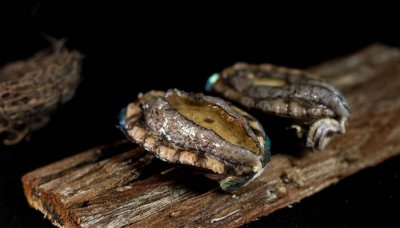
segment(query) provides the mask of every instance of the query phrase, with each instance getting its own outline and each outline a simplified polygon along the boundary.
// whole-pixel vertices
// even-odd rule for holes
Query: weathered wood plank
[[[68,227],[73,226],[130,226],[163,227],[167,225],[171,227],[194,226],[192,227],[238,226],[298,201],[366,167],[372,166],[400,153],[400,50],[376,44],[350,56],[325,63],[309,69],[342,89],[352,108],[353,112],[346,134],[336,137],[328,146],[324,152],[305,151],[299,154],[280,153],[288,151],[275,151],[267,170],[256,180],[234,195],[227,194],[220,191],[216,184],[200,176],[194,176],[182,169],[172,169],[170,165],[154,160],[152,156],[124,141],[107,147],[96,148],[49,165],[26,174],[22,179],[26,196],[31,206],[43,212],[55,225]]]

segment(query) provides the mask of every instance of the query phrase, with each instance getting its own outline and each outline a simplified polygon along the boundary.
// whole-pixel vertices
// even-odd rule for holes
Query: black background
[[[26,172],[100,144],[110,143],[123,137],[116,128],[116,115],[123,106],[136,98],[137,93],[155,89],[163,90],[174,87],[189,91],[201,92],[208,76],[237,61],[244,61],[257,63],[266,62],[293,67],[305,68],[326,60],[353,52],[374,42],[380,42],[400,47],[400,37],[397,33],[396,18],[387,18],[384,22],[376,21],[377,14],[367,13],[362,18],[351,13],[343,20],[344,13],[333,10],[333,14],[327,14],[328,5],[322,10],[303,11],[291,6],[295,14],[286,9],[269,6],[247,6],[237,5],[232,9],[210,5],[152,4],[148,6],[89,3],[85,5],[70,3],[51,3],[35,2],[1,7],[0,64],[29,57],[34,52],[49,45],[39,34],[43,32],[56,37],[68,37],[67,47],[79,50],[85,54],[82,76],[83,80],[74,99],[60,108],[48,126],[34,134],[29,142],[24,142],[16,146],[0,147],[0,227],[51,227],[50,223],[38,212],[30,208],[24,199],[20,177]],[[400,227],[399,217],[400,193],[400,158],[394,158],[374,168],[366,169],[311,197],[249,225],[249,226],[290,227]]]

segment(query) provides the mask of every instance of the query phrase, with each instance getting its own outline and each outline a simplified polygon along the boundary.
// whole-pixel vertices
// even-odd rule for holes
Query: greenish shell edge
[[[211,75],[208,79],[205,86],[205,90],[209,92],[212,91],[214,85],[218,79],[219,77],[219,73],[215,73]]]

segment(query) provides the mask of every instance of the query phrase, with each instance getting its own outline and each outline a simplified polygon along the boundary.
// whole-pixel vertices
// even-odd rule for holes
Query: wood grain
[[[74,227],[108,226],[157,227],[197,227],[238,226],[287,206],[315,193],[364,168],[376,165],[386,159],[400,154],[400,51],[395,48],[375,44],[350,56],[333,60],[311,68],[310,71],[320,75],[337,86],[343,91],[351,106],[353,111],[346,134],[335,137],[324,152],[305,151],[300,154],[292,155],[286,151],[273,151],[274,155],[265,172],[256,180],[234,195],[223,193],[216,184],[200,176],[193,175],[184,169],[176,168],[161,162],[129,143],[124,141],[108,146],[99,147],[35,170],[22,177],[23,186],[29,203],[32,207],[41,211],[57,226]]]

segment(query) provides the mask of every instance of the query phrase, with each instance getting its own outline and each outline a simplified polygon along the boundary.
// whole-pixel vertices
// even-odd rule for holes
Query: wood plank
[[[335,137],[324,152],[303,151],[299,154],[291,154],[286,151],[273,151],[274,155],[265,172],[256,180],[234,195],[224,193],[218,189],[217,184],[203,177],[179,168],[173,169],[171,165],[160,162],[128,142],[124,141],[90,150],[33,171],[22,177],[25,194],[30,205],[44,213],[56,226],[74,227],[106,226],[159,227],[197,227],[238,226],[299,201],[364,168],[376,165],[389,158],[400,154],[400,51],[395,48],[375,44],[350,56],[327,62],[309,69],[337,86],[344,91],[353,111],[346,134]]]

